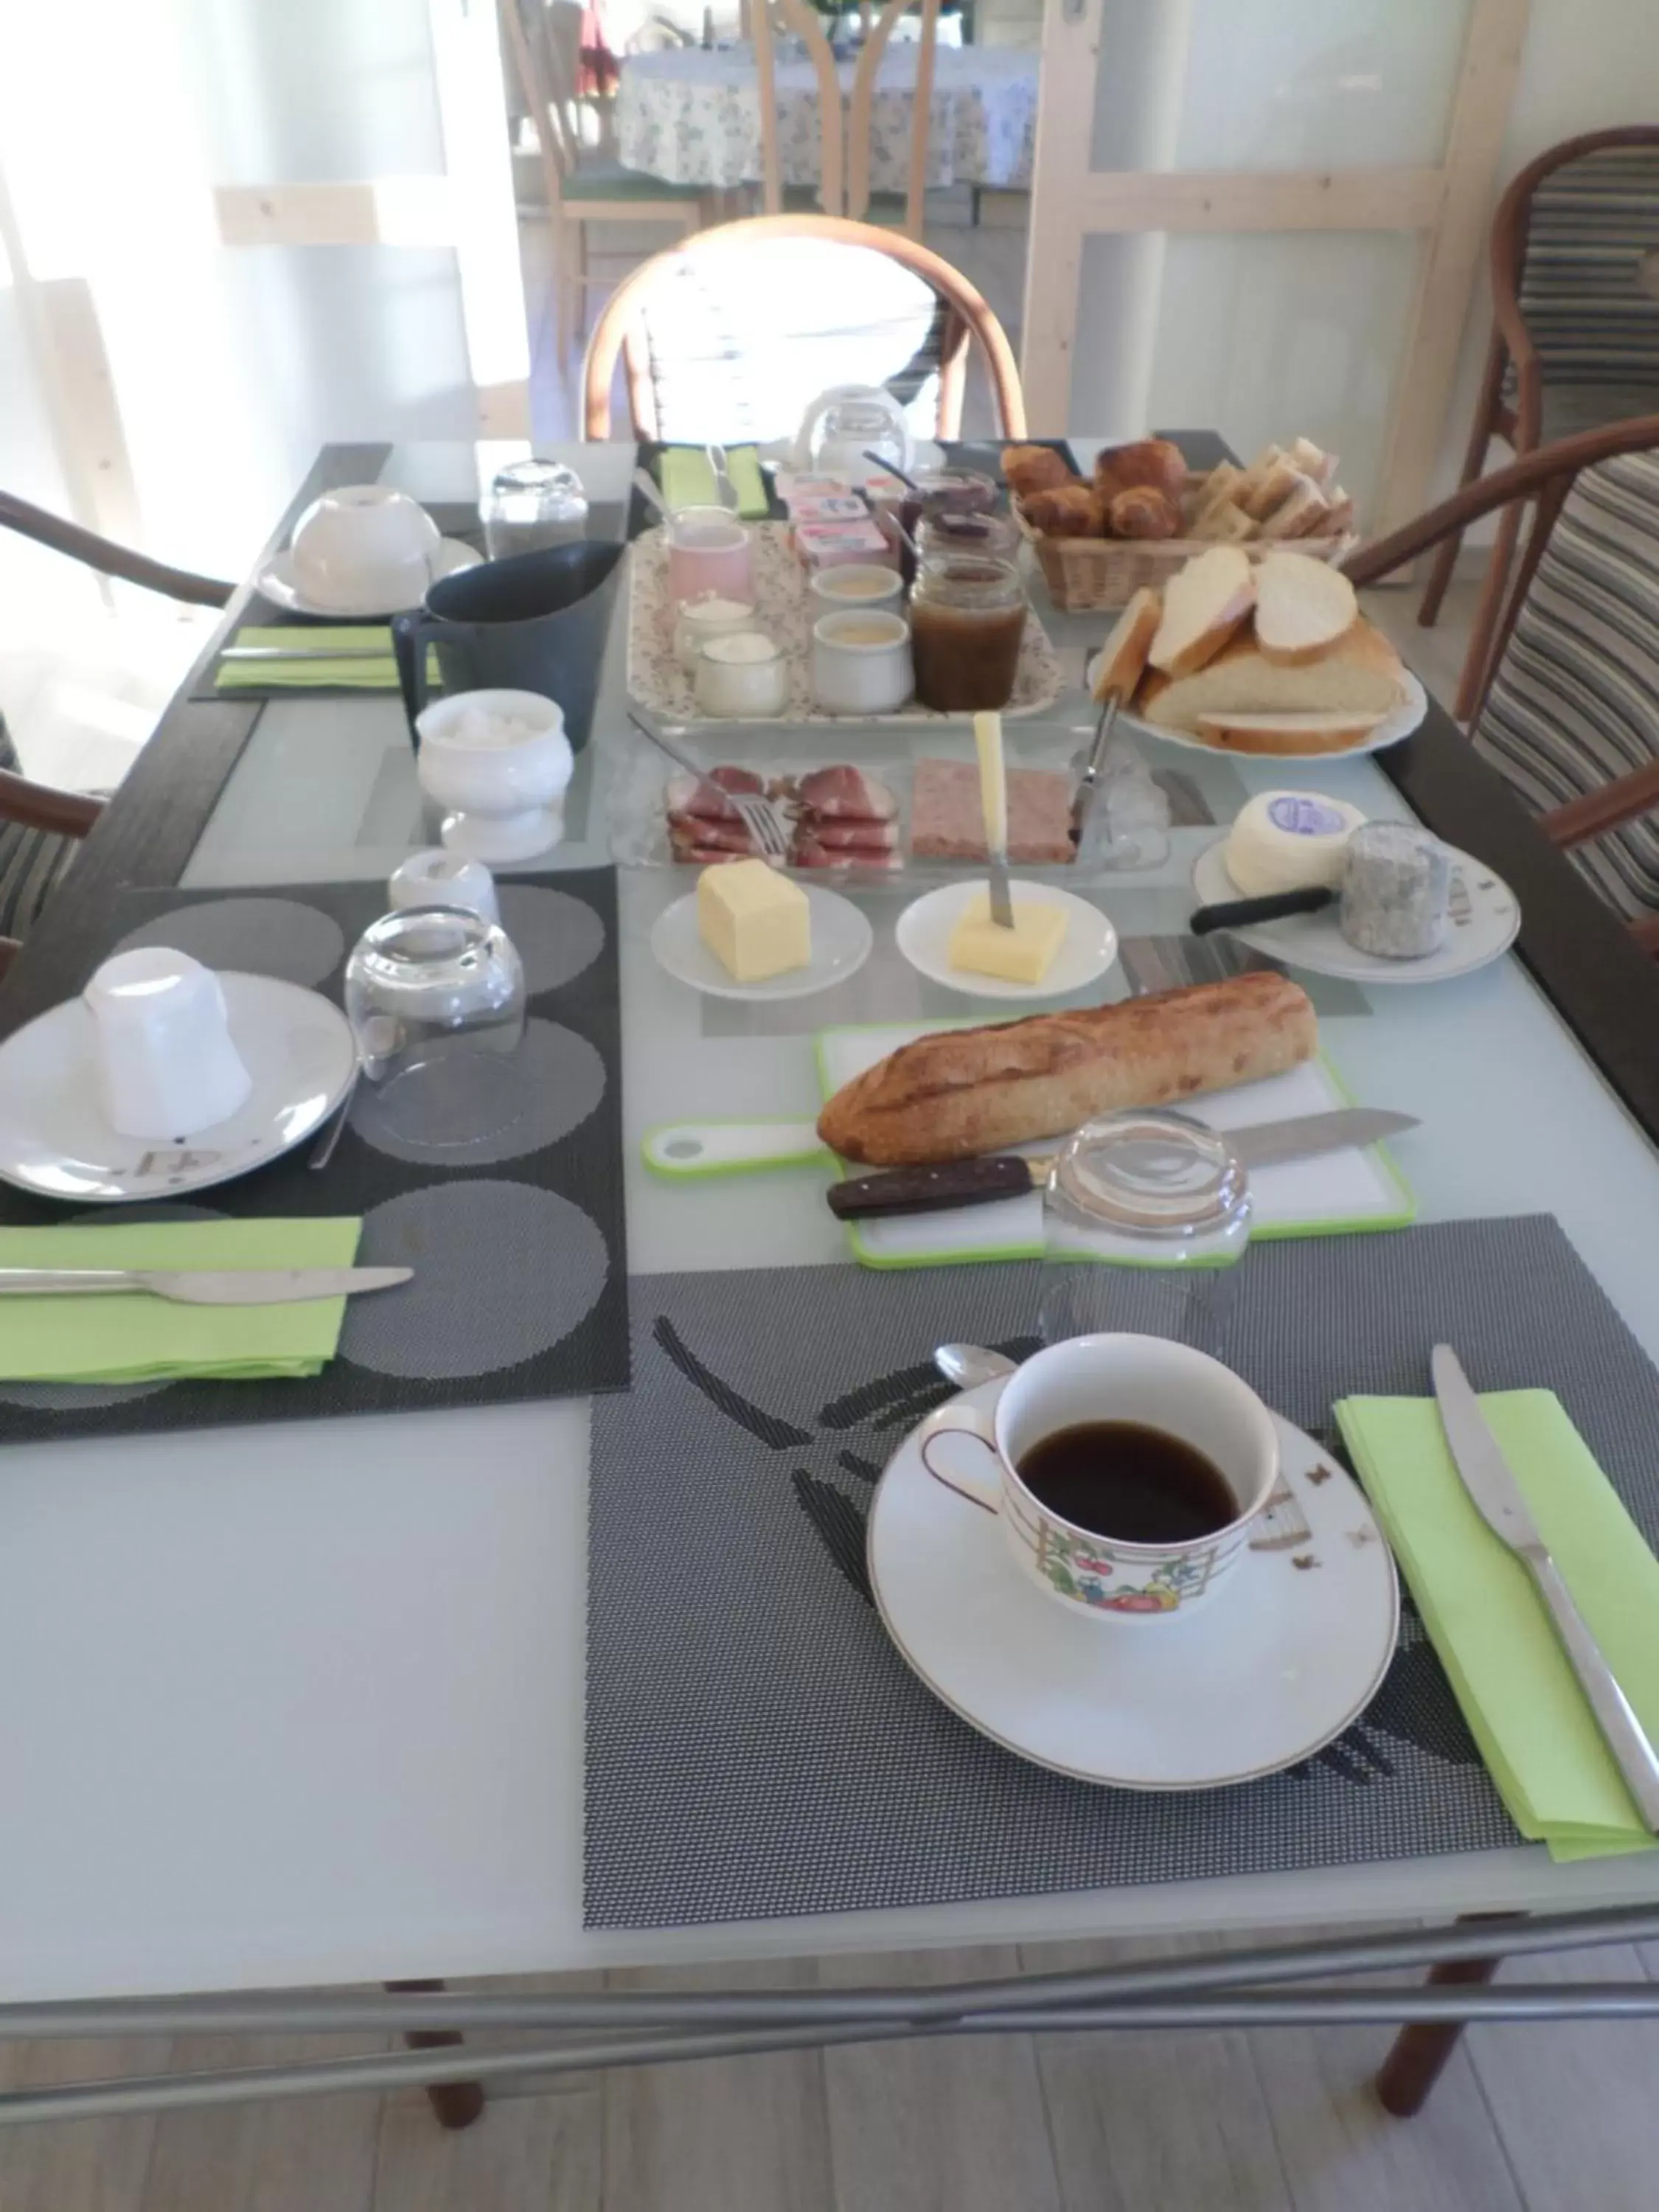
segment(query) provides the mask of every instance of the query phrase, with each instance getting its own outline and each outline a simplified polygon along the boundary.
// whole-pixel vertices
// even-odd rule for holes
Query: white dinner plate
[[[1393,1557],[1358,1487],[1307,1435],[1276,1415],[1282,1474],[1253,1542],[1223,1583],[1196,1609],[1168,1620],[1089,1613],[1041,1588],[1016,1565],[996,1516],[928,1474],[912,1432],[885,1470],[870,1516],[867,1552],[872,1583],[884,1623],[905,1662],[942,1702],[986,1736],[1036,1764],[1089,1783],[1146,1790],[1190,1790],[1243,1783],[1304,1761],[1360,1717],[1380,1686],[1396,1645],[1400,1595]],[[952,1450],[984,1456],[967,1437],[935,1439],[933,1454],[947,1472]],[[1006,1384],[1000,1379],[963,1394],[964,1402],[989,1409]]]
[[[305,597],[294,579],[291,550],[285,549],[273,556],[257,578],[257,590],[271,604],[285,611],[313,617],[345,621],[364,621],[383,619],[408,610],[420,601],[388,605],[384,604],[321,604]],[[432,583],[479,564],[483,556],[460,541],[443,538],[433,561]]]
[[[898,949],[912,967],[928,979],[967,996],[1006,1000],[1045,1000],[1081,989],[1108,971],[1117,958],[1119,936],[1113,924],[1098,908],[1075,894],[1056,886],[1013,879],[1011,888],[1014,902],[1060,907],[1069,917],[1066,933],[1043,981],[1034,986],[969,973],[951,966],[948,947],[956,923],[972,902],[986,891],[986,878],[977,876],[923,895],[906,908],[897,921],[896,936]]]
[[[87,1204],[168,1200],[237,1178],[302,1143],[343,1099],[357,1063],[351,1030],[342,1012],[317,994],[285,981],[235,971],[217,971],[226,1001],[231,1037],[253,1079],[250,1098],[234,1116],[177,1140],[125,1138],[112,1130],[98,1109],[93,1018],[79,997],[54,1007],[0,1043],[0,1180],[49,1198]]]
[[[808,965],[756,983],[738,983],[700,938],[695,891],[675,902],[659,915],[651,933],[651,948],[660,966],[678,980],[706,994],[738,1000],[774,1001],[810,995],[848,979],[864,965],[873,946],[873,933],[869,921],[860,909],[842,896],[815,885],[801,885],[809,902],[811,957]]]
[[[1335,761],[1378,751],[1396,744],[1416,730],[1426,716],[1428,696],[1419,680],[1407,670],[1403,677],[1407,696],[1404,702],[1361,741],[1338,752],[1328,751],[1254,753],[1211,744],[1188,733],[1154,725],[1127,711],[1121,712],[1116,728],[1158,739],[1177,746],[1212,756],[1262,761]],[[1089,663],[1089,681],[1092,681],[1093,657]]]
[[[1240,927],[1228,933],[1255,951],[1306,971],[1366,985],[1421,984],[1449,980],[1474,972],[1500,957],[1513,943],[1521,925],[1518,902],[1504,881],[1471,855],[1450,847],[1452,873],[1448,929],[1439,950],[1415,959],[1395,959],[1363,952],[1348,943],[1340,930],[1334,905],[1320,912]],[[1194,865],[1192,881],[1199,902],[1207,905],[1237,900],[1242,896],[1225,869],[1224,839],[1206,848]]]

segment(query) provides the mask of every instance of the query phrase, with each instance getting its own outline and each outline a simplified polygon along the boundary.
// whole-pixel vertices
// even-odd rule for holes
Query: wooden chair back
[[[775,428],[712,420],[703,426],[664,422],[655,388],[664,364],[653,356],[650,309],[671,287],[695,285],[714,326],[725,331],[727,351],[719,363],[723,389],[733,386],[744,362],[738,315],[748,312],[772,348],[787,343],[788,333],[776,326],[774,301],[755,297],[755,247],[769,251],[781,242],[805,241],[881,256],[918,280],[918,296],[932,293],[941,325],[934,435],[949,441],[960,434],[967,352],[975,342],[984,355],[1001,436],[1015,441],[1025,435],[1025,409],[1018,367],[1006,332],[985,300],[959,271],[927,247],[900,234],[825,216],[764,216],[702,231],[645,262],[622,283],[601,313],[589,343],[584,372],[584,436],[595,441],[611,436],[611,387],[619,356],[623,362],[634,434],[647,439],[666,435],[724,439],[793,434],[799,415]],[[878,371],[859,378],[820,375],[805,395],[839,380],[888,381]],[[836,288],[836,301],[856,301],[860,288],[854,270]]]
[[[878,82],[882,62],[898,21],[911,8],[919,5],[921,15],[910,114],[904,228],[906,235],[919,240],[922,235],[940,0],[887,0],[878,17],[868,29],[857,64],[847,124],[847,216],[856,222],[865,219],[871,204],[872,134]]]
[[[1517,452],[1539,443],[1545,390],[1573,386],[1652,393],[1646,408],[1659,404],[1659,289],[1650,289],[1659,254],[1659,126],[1640,125],[1583,134],[1552,147],[1517,173],[1504,193],[1494,217],[1491,246],[1494,321],[1508,356],[1502,398],[1514,414]]]
[[[0,491],[0,525],[111,578],[125,580],[183,603],[219,607],[227,605],[234,592],[231,584],[172,568],[134,552],[13,495]]]
[[[1376,581],[1488,514],[1521,500],[1534,501],[1532,523],[1507,589],[1471,722],[1471,740],[1539,817],[1547,834],[1562,848],[1596,848],[1580,854],[1579,866],[1644,941],[1659,947],[1659,825],[1648,817],[1659,802],[1659,413],[1560,440],[1462,489],[1413,523],[1352,556],[1344,567],[1357,585]]]
[[[552,73],[550,44],[547,30],[548,11],[540,0],[497,0],[497,14],[511,66],[532,124],[549,210],[556,217],[563,202],[563,180],[574,165],[576,150]]]
[[[762,205],[764,214],[775,216],[785,212],[778,98],[776,42],[780,33],[797,36],[803,41],[817,76],[820,147],[817,192],[823,213],[838,216],[845,211],[845,122],[837,65],[817,12],[804,0],[751,0],[750,27],[755,58],[760,118]]]

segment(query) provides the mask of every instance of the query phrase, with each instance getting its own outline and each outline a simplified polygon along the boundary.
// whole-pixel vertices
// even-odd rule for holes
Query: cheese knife
[[[1218,930],[1240,928],[1300,915],[1322,911],[1337,902],[1339,892],[1328,886],[1305,886],[1285,891],[1203,906],[1194,911],[1188,923],[1191,934],[1200,937]]]
[[[831,1211],[842,1219],[897,1216],[986,1203],[1028,1194],[1044,1186],[1057,1154],[1006,1155],[887,1170],[832,1185],[826,1194]],[[1220,1132],[1248,1170],[1335,1150],[1367,1146],[1419,1125],[1415,1117],[1388,1109],[1347,1108]]]
[[[1467,1492],[1487,1527],[1522,1560],[1531,1574],[1564,1650],[1647,1829],[1659,1834],[1659,1756],[1620,1686],[1589,1626],[1582,1615],[1543,1538],[1454,1349],[1442,1343],[1432,1349],[1431,1365],[1436,1398],[1452,1461]]]
[[[268,1304],[303,1302],[378,1291],[410,1281],[414,1270],[404,1267],[170,1271],[46,1268],[0,1268],[0,1295],[85,1294],[144,1291],[179,1303],[208,1305]]]
[[[1000,713],[987,711],[974,714],[973,720],[989,869],[988,893],[990,917],[994,925],[1012,931],[1015,927],[1007,856],[1007,795]]]

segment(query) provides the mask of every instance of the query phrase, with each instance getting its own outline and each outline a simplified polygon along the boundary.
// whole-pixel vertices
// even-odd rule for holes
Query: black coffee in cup
[[[1239,1516],[1233,1491],[1218,1466],[1189,1442],[1154,1426],[1135,1421],[1103,1419],[1079,1423],[1052,1432],[1032,1445],[1018,1460],[1018,1476],[1035,1498],[1049,1511],[1093,1534],[1126,1543],[1166,1545],[1191,1542],[1216,1534]]]

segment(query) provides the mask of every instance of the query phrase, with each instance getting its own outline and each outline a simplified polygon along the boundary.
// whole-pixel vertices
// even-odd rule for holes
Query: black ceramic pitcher
[[[589,736],[623,545],[583,542],[552,547],[461,570],[433,584],[421,609],[395,617],[391,628],[400,684],[410,726],[427,702],[427,648],[435,648],[445,692],[499,688],[528,690],[554,699],[563,710],[565,732],[574,750],[580,750]]]

